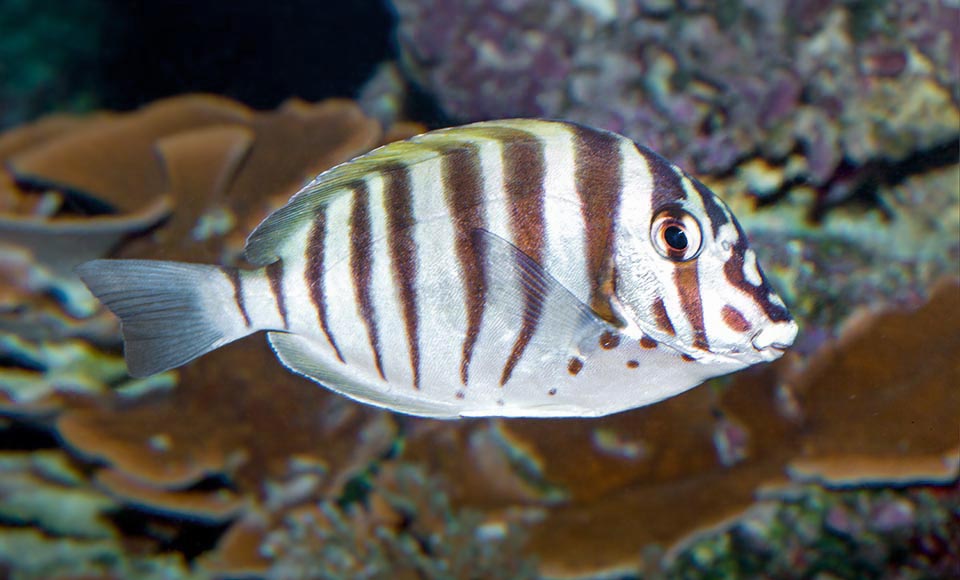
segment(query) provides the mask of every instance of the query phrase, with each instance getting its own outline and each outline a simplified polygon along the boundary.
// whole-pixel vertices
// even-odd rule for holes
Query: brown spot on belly
[[[639,367],[639,362],[636,360],[628,360],[626,364],[627,368],[635,369]]]
[[[681,354],[681,359],[686,362],[693,362],[697,359],[695,359],[691,356],[686,354]]]
[[[568,371],[571,375],[575,376],[582,370],[583,366],[583,361],[578,358],[571,358],[568,363]]]
[[[601,348],[608,350],[616,348],[620,343],[621,338],[618,334],[608,331],[607,331],[600,335],[599,344]]]
[[[724,305],[721,311],[722,318],[725,324],[735,331],[743,333],[749,331],[752,327],[751,323],[747,320],[741,312],[735,308],[729,305]]]
[[[648,336],[644,335],[639,342],[641,347],[645,349],[655,349],[658,345],[657,341],[652,338]]]
[[[557,391],[557,389],[556,388],[552,388],[548,390],[548,395],[552,396],[556,395]]]
[[[460,390],[458,391],[457,391],[455,395],[457,399],[461,400],[465,398],[465,394],[464,391]]]

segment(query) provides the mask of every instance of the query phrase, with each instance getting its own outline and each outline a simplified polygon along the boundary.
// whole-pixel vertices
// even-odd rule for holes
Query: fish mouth
[[[751,345],[755,351],[765,355],[779,357],[792,345],[796,337],[798,329],[796,323],[792,321],[785,324],[766,326],[757,330],[750,338]]]
[[[766,345],[761,346],[756,344],[755,340],[752,344],[755,351],[761,352],[770,351],[782,353],[788,349],[790,345],[788,344],[776,342]]]
[[[753,346],[753,356],[756,357],[759,362],[771,362],[780,358],[784,355],[786,350],[789,348],[789,345],[778,342],[760,346],[755,344]]]

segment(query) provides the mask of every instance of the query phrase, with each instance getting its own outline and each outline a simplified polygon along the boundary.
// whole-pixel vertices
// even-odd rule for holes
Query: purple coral
[[[624,133],[701,172],[725,172],[744,157],[758,155],[778,160],[797,150],[808,158],[807,181],[824,185],[845,159],[901,158],[911,151],[956,138],[960,42],[960,9],[945,0],[927,0],[911,3],[842,3],[794,0],[745,0],[735,3],[556,0],[392,0],[399,16],[398,37],[407,74],[435,96],[446,113],[464,121],[497,117],[540,116],[570,119]],[[929,122],[929,117],[896,114],[924,102],[942,127]]]
[[[565,22],[574,12],[571,6],[562,4],[555,10],[548,5],[529,0],[511,0],[495,4],[474,0],[467,2],[397,2],[396,6],[402,18],[400,33],[405,48],[404,57],[410,70],[428,71],[429,78],[420,79],[443,103],[451,113],[473,118],[504,117],[501,103],[512,103],[516,109],[514,115],[538,116],[548,114],[551,103],[540,102],[541,98],[561,90],[571,69],[572,40],[549,35],[549,31],[534,24]],[[483,99],[480,95],[497,95],[498,99]]]

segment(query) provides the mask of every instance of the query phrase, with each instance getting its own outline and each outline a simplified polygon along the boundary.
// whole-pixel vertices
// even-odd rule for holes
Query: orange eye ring
[[[699,222],[690,214],[678,208],[668,208],[657,213],[652,222],[651,229],[651,241],[658,253],[663,257],[676,262],[684,262],[692,260],[699,255],[702,244],[702,232]]]

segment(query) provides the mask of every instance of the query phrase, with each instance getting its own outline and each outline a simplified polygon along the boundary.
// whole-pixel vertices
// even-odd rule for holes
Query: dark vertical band
[[[483,176],[480,170],[479,152],[476,145],[466,144],[446,152],[443,158],[442,177],[445,196],[452,218],[455,231],[454,249],[463,274],[467,328],[462,348],[460,375],[462,384],[467,386],[469,369],[474,347],[479,334],[486,300],[486,268],[484,246],[473,244],[473,231],[485,227],[483,213]]]
[[[370,216],[368,188],[365,181],[359,181],[351,185],[353,192],[352,206],[349,221],[350,251],[350,265],[356,299],[359,306],[361,316],[367,329],[368,339],[374,357],[375,365],[381,377],[386,379],[382,364],[376,315],[371,296],[372,266],[372,236]]]
[[[687,197],[680,178],[671,164],[657,153],[641,145],[636,145],[637,149],[647,162],[648,168],[653,180],[653,190],[651,196],[651,206],[654,213],[665,205],[682,201]]]
[[[278,260],[266,266],[266,274],[268,278],[271,290],[277,306],[278,311],[281,317],[284,329],[289,329],[289,326],[283,290],[283,264],[282,260]]]
[[[702,303],[698,275],[698,268],[696,260],[677,264],[674,273],[674,282],[677,289],[682,309],[687,320],[693,332],[693,347],[704,350],[708,350],[708,343],[704,327]]]
[[[419,320],[417,310],[416,272],[418,268],[415,241],[413,236],[415,220],[409,170],[405,165],[396,164],[383,169],[384,187],[384,205],[387,223],[387,237],[394,283],[397,289],[407,338],[414,389],[420,389]]]
[[[734,286],[738,288],[751,297],[759,307],[763,309],[768,318],[774,322],[780,322],[793,320],[785,306],[772,302],[769,298],[773,293],[759,265],[755,265],[761,280],[759,285],[755,285],[746,279],[743,269],[745,264],[745,257],[748,250],[748,242],[746,234],[735,218],[731,221],[737,229],[738,237],[732,249],[731,257],[725,263],[723,268],[726,279]]]
[[[605,320],[621,326],[625,324],[614,312],[610,302],[614,292],[614,235],[622,191],[622,157],[619,138],[615,135],[576,125],[574,129],[574,160],[576,189],[579,196],[585,231],[586,259],[591,291],[590,303],[593,310]]]
[[[317,312],[318,320],[321,328],[340,361],[344,363],[344,358],[338,346],[330,329],[327,317],[324,290],[324,279],[326,275],[324,263],[324,251],[326,231],[326,206],[320,206],[315,212],[313,225],[308,237],[306,252],[306,261],[305,278],[309,291],[311,300]]]
[[[729,222],[727,215],[716,195],[703,184],[696,179],[690,178],[696,190],[700,197],[706,212],[715,240],[719,235],[720,228],[724,225]]]
[[[652,313],[659,329],[667,334],[672,336],[676,334],[675,329],[669,317],[662,297],[657,297],[652,306]]]
[[[244,295],[242,289],[242,283],[239,270],[235,268],[223,267],[221,269],[229,279],[233,287],[235,303],[239,310],[243,318],[247,328],[251,328],[251,320],[245,306]]]
[[[515,245],[525,254],[538,264],[543,265],[545,238],[544,200],[545,170],[544,148],[542,143],[529,133],[508,129],[501,129],[497,131],[503,142],[502,159],[504,170],[504,180],[510,223]],[[541,316],[542,303],[529,286],[521,285],[524,302],[520,330],[502,371],[500,386],[505,385],[535,332]]]

